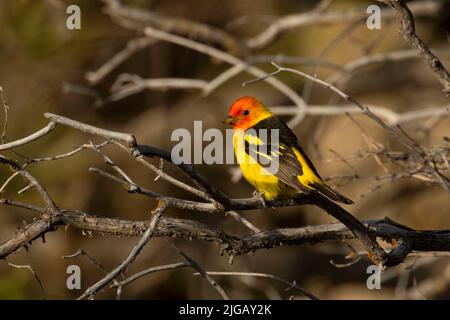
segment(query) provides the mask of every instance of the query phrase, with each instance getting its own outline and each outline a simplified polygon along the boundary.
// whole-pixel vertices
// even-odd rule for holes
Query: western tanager
[[[244,178],[267,200],[292,198],[301,193],[317,192],[332,200],[352,205],[353,201],[334,190],[325,183],[300,145],[295,135],[288,126],[271,112],[269,108],[253,97],[247,96],[238,99],[231,105],[228,117],[223,121],[234,129],[233,141],[235,154],[238,159]],[[261,159],[255,159],[255,154],[261,155],[272,161],[278,161],[277,171],[269,174],[261,163]],[[260,139],[259,132],[265,131],[269,137],[272,129],[278,129],[277,151],[272,151],[271,138]],[[264,143],[267,151],[264,155],[260,152],[252,153],[249,149],[256,146],[260,148]],[[237,142],[240,136],[245,143]]]

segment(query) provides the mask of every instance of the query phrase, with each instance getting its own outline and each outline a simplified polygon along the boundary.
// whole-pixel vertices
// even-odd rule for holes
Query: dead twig
[[[405,40],[422,58],[443,86],[444,92],[448,95],[450,95],[450,75],[439,59],[431,51],[425,42],[416,34],[414,17],[412,11],[408,6],[404,0],[377,0],[389,5],[397,11],[400,18],[400,33]]]
[[[178,252],[191,266],[193,268],[215,289],[224,300],[229,300],[228,296],[220,285],[211,277],[210,276],[199,264],[185,253],[174,246],[175,248]]]
[[[294,281],[291,282],[274,275],[265,273],[243,272],[228,272],[210,271],[205,272],[209,275],[232,276],[254,277],[271,279],[282,283],[288,286],[286,290],[295,289],[299,290],[303,294],[307,297],[312,300],[319,300],[319,298],[311,293],[311,292],[300,286]],[[199,273],[194,273],[194,275],[199,275]]]
[[[134,261],[144,247],[152,237],[157,229],[159,221],[166,208],[165,204],[162,202],[160,202],[157,207],[152,213],[152,218],[148,228],[143,235],[141,239],[137,245],[133,249],[128,256],[122,263],[109,273],[102,279],[95,284],[89,287],[78,299],[79,300],[89,297],[93,296],[100,290],[107,285],[112,281],[120,274],[125,271],[128,266]]]
[[[44,288],[42,283],[39,277],[32,267],[29,265],[17,265],[12,263],[8,263],[8,265],[14,267],[14,268],[23,269],[23,268],[28,269],[36,280],[38,284],[41,294],[42,300],[46,300],[46,296]]]

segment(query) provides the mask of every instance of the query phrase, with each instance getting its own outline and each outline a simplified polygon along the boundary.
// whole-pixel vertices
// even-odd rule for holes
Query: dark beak
[[[225,125],[231,126],[235,124],[236,119],[234,117],[230,116],[229,116],[222,121]]]

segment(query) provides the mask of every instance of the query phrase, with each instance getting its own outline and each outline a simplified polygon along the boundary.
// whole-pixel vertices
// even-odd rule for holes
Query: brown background
[[[8,97],[10,108],[7,141],[15,140],[39,129],[47,123],[42,113],[52,112],[101,127],[135,134],[140,142],[167,149],[171,147],[170,134],[176,128],[192,128],[194,120],[202,120],[204,129],[216,127],[224,131],[221,120],[225,117],[230,103],[241,95],[254,95],[269,105],[289,105],[293,104],[271,87],[260,82],[244,89],[240,84],[253,78],[243,72],[205,98],[196,90],[145,91],[120,101],[98,108],[91,97],[62,91],[64,83],[87,85],[84,74],[98,68],[125,45],[136,33],[118,26],[102,11],[102,3],[94,1],[75,1],[82,9],[82,30],[70,31],[65,28],[67,1],[1,1],[0,9],[0,83]],[[382,284],[382,290],[369,291],[365,286],[368,261],[364,259],[350,267],[339,269],[328,263],[332,259],[341,263],[348,250],[341,242],[299,247],[280,247],[237,258],[232,266],[227,263],[228,256],[220,256],[215,244],[177,240],[176,244],[195,259],[205,270],[264,272],[297,282],[323,299],[408,298],[417,293],[416,286],[427,281],[436,281],[445,287],[417,296],[429,298],[450,298],[448,258],[412,257],[405,263],[388,271],[392,278]],[[332,153],[331,148],[348,160],[361,178],[350,182],[335,179],[330,182],[357,203],[349,209],[360,219],[378,219],[386,216],[417,229],[450,229],[449,195],[438,185],[412,179],[403,179],[372,190],[378,183],[374,177],[384,174],[373,158],[360,159],[354,156],[368,148],[359,129],[347,116],[309,117],[293,129],[323,177],[352,174],[352,170]],[[77,263],[82,269],[82,289],[86,288],[104,275],[82,257],[63,261],[62,256],[83,248],[110,270],[125,258],[137,240],[97,235],[84,235],[78,230],[61,228],[46,235],[46,243],[36,240],[28,251],[22,250],[0,263],[0,299],[40,298],[39,288],[29,271],[8,267],[7,262],[32,265],[42,281],[48,298],[61,299],[77,297],[81,292],[66,289],[66,266]],[[30,170],[47,188],[59,206],[105,216],[132,219],[146,219],[154,203],[147,198],[129,194],[119,186],[87,171],[90,166],[110,170],[94,152],[86,151],[68,159],[34,165]],[[363,103],[384,106],[396,112],[403,112],[447,105],[448,101],[438,82],[419,58],[392,63],[377,64],[357,71],[345,90]],[[254,22],[228,31],[240,39],[256,34],[265,27],[264,18],[311,10],[314,1],[248,1],[167,0],[163,1],[129,1],[125,2],[162,14],[190,19],[223,28],[232,20],[245,15],[262,15]],[[211,80],[229,66],[187,49],[160,42],[134,55],[93,89],[107,97],[109,88],[119,73],[135,73],[144,78],[177,77]],[[218,298],[218,294],[189,268],[150,275],[127,287],[122,296],[127,299]],[[372,54],[408,48],[398,33],[398,21],[383,22],[381,30],[368,30],[363,21],[322,59],[341,65],[364,55],[368,45],[375,43]],[[349,24],[344,22],[331,25],[301,28],[287,33],[279,40],[256,54],[279,54],[318,58],[324,50]],[[244,216],[261,229],[328,223],[334,220],[313,206],[246,212]],[[286,298],[297,293],[285,291],[283,286],[266,279],[215,277],[232,298]],[[70,129],[59,128],[45,138],[15,150],[29,157],[39,157],[66,152],[74,145],[85,143],[92,138]],[[195,199],[163,181],[153,182],[154,175],[113,147],[104,150],[131,176],[144,186],[165,194]],[[418,32],[430,46],[438,48],[444,63],[448,65],[448,22],[443,11],[434,17],[421,19],[417,23]],[[129,270],[128,275],[148,267],[182,260],[164,239],[153,239]],[[242,180],[235,184],[230,183],[230,165],[199,166],[199,171],[232,197],[248,197],[253,190]],[[221,228],[232,234],[243,235],[250,232],[228,217],[169,210],[171,216],[198,220]],[[6,240],[25,221],[32,221],[33,213],[2,206],[0,217],[0,241]],[[427,119],[404,125],[405,129],[427,146],[441,145],[443,136],[450,134],[448,118],[438,123],[426,138],[418,130]],[[367,117],[357,114],[356,119],[372,138],[395,149],[397,145]],[[38,203],[39,199],[33,190],[17,197],[16,192],[24,187],[23,181],[17,178],[2,197]],[[309,103],[327,105],[333,96],[328,90],[314,86]],[[329,10],[364,9],[368,1],[335,1]],[[278,77],[300,93],[304,85],[302,78],[284,74]],[[398,278],[413,261],[417,266],[412,272],[406,288]],[[325,78],[333,74],[333,69],[319,68],[318,78]],[[113,290],[100,294],[98,298],[115,298]],[[3,182],[11,173],[1,167],[0,177]],[[311,66],[292,66],[311,73]],[[267,71],[274,70],[268,63],[260,66]]]

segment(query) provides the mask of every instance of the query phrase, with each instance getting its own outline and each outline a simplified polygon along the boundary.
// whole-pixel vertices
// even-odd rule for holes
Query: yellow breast
[[[236,133],[233,138],[234,138],[234,148],[235,154],[241,169],[244,177],[258,192],[262,192],[267,200],[271,200],[278,197],[283,187],[279,182],[278,178],[267,171],[264,167],[259,164],[245,152],[245,147],[243,141],[242,136]]]

